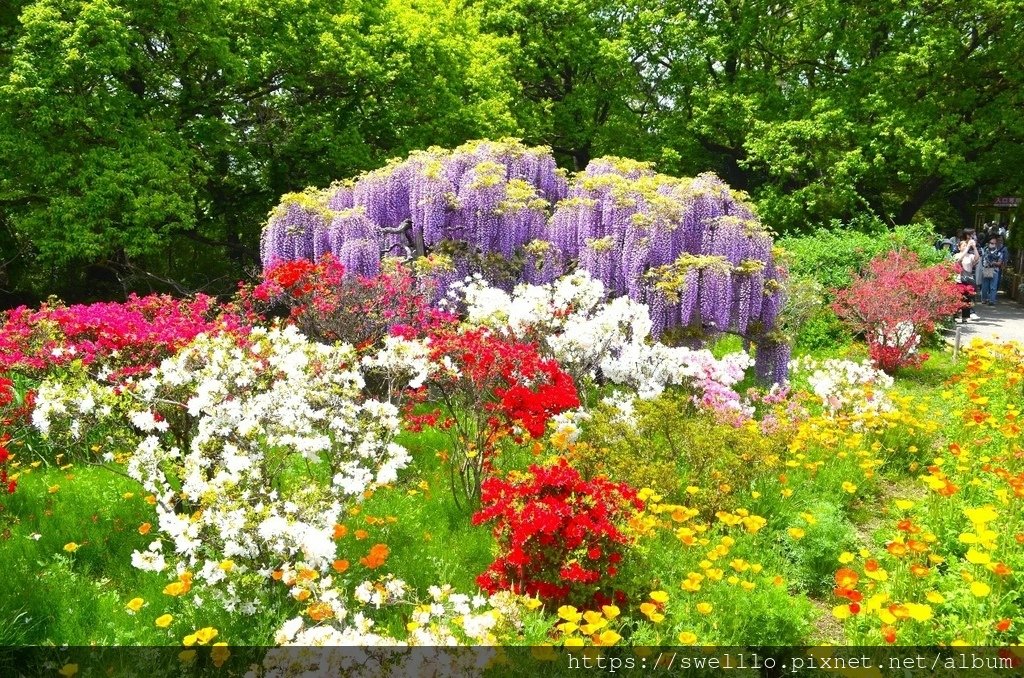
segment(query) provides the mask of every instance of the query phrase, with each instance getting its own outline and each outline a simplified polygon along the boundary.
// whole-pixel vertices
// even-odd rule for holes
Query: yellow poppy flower
[[[668,601],[669,597],[668,593],[662,590],[658,590],[650,593],[650,596],[652,600],[658,603],[664,603]]]

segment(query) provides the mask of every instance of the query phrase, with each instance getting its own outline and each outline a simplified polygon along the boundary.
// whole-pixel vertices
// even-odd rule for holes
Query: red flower
[[[593,600],[595,587],[599,592],[609,578],[615,576],[623,547],[631,542],[621,529],[634,511],[644,507],[633,488],[598,477],[587,482],[563,458],[550,467],[531,466],[527,474],[516,474],[508,478],[492,477],[483,482],[482,507],[473,517],[474,524],[492,523],[494,535],[499,547],[499,555],[476,582],[490,593],[509,587],[509,582],[521,582],[523,590],[549,601],[575,600],[581,602]]]
[[[881,255],[870,262],[865,273],[856,275],[849,288],[837,291],[833,309],[854,331],[864,335],[868,343],[870,356],[879,368],[888,371],[904,366],[919,366],[928,356],[917,351],[921,334],[933,331],[937,321],[950,316],[963,306],[963,293],[959,285],[953,281],[953,268],[946,263],[922,268],[916,254],[902,250]]]

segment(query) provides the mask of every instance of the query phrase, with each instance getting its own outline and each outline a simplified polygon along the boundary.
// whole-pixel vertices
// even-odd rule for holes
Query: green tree
[[[947,200],[963,219],[977,190],[1006,190],[1024,184],[1021,161],[1024,117],[1022,52],[1011,47],[1024,31],[1024,5],[1021,1],[967,0],[589,0],[580,3],[557,0],[478,0],[485,11],[484,27],[519,40],[515,71],[523,86],[522,125],[581,166],[594,150],[656,160],[665,171],[690,174],[713,169],[734,186],[751,192],[768,223],[783,231],[804,230],[838,221],[907,224],[921,213],[948,213]]]
[[[483,28],[501,37],[514,40],[517,48],[510,53],[514,72],[521,87],[521,98],[515,110],[527,141],[551,146],[561,164],[577,170],[584,169],[592,157],[611,154],[647,159],[651,156],[650,135],[643,125],[651,104],[636,52],[632,49],[627,30],[634,18],[634,9],[621,0],[477,0],[473,5],[481,10]]]
[[[768,222],[784,230],[824,224],[835,218],[847,220],[865,211],[890,224],[909,223],[929,200],[945,197],[1011,176],[1020,181],[1019,153],[1006,153],[1006,145],[1020,141],[1024,117],[1021,56],[1007,45],[1024,31],[1024,3],[977,0],[858,1],[760,0],[669,1],[650,4],[635,31],[661,102],[656,129],[671,137],[692,137],[700,145],[689,161],[717,166],[731,182],[752,192]]]
[[[510,107],[517,86],[510,74],[508,42],[479,31],[477,15],[453,1],[291,0],[33,0],[0,15],[3,50],[0,71],[0,165],[11,169],[0,178],[0,228],[5,260],[17,256],[28,266],[9,265],[10,285],[75,294],[76,288],[137,287],[145,281],[178,288],[223,287],[255,261],[257,236],[266,214],[282,193],[369,169],[416,146],[459,143],[468,138],[518,132]]]

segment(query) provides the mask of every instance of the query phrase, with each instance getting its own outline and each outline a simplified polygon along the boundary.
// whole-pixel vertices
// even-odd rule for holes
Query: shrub
[[[849,288],[837,292],[833,308],[852,330],[863,335],[868,343],[870,356],[879,368],[888,371],[903,366],[919,366],[928,356],[917,351],[922,334],[933,332],[937,321],[946,318],[962,307],[961,286],[954,282],[952,264],[944,264],[922,267],[919,258],[912,252],[901,250],[873,259],[864,273],[856,276]]]
[[[419,283],[407,268],[397,265],[373,277],[346,276],[344,267],[331,254],[326,254],[315,263],[304,259],[278,262],[264,272],[263,280],[253,288],[241,287],[240,296],[246,307],[261,314],[285,316],[311,339],[328,343],[338,341],[360,347],[376,344],[395,330],[407,335],[419,335],[431,328],[453,320],[455,316],[432,309],[430,305],[431,291]]]
[[[792,340],[796,338],[805,324],[813,317],[820,312],[826,303],[826,291],[824,286],[814,278],[800,275],[790,277],[786,283],[786,298],[787,302],[780,317],[780,326],[783,332]]]
[[[336,552],[334,529],[347,506],[355,504],[367,490],[392,482],[410,459],[406,449],[394,442],[400,425],[398,404],[373,400],[362,393],[363,377],[352,346],[329,347],[307,341],[293,326],[282,329],[255,328],[243,339],[226,333],[201,337],[127,389],[94,381],[69,381],[70,371],[41,383],[33,422],[45,437],[74,440],[100,426],[116,426],[136,441],[126,462],[126,473],[152,495],[162,538],[132,554],[132,565],[144,571],[177,571],[179,579],[169,587],[170,595],[181,595],[195,584],[229,607],[237,605],[240,588],[263,583],[271,569],[330,573]]]
[[[937,263],[943,260],[943,255],[934,248],[935,237],[929,225],[916,224],[884,229],[878,224],[871,225],[868,230],[857,230],[851,226],[834,222],[830,229],[821,228],[809,235],[782,239],[778,243],[787,253],[786,263],[792,276],[813,277],[828,289],[843,288],[851,284],[855,275],[873,259],[884,253],[900,250],[911,250],[925,263]]]
[[[833,349],[847,345],[852,340],[852,336],[845,325],[832,308],[827,306],[820,309],[808,318],[804,324],[798,329],[795,342],[797,347],[806,351],[815,352]]]
[[[554,360],[540,357],[536,345],[506,340],[486,329],[460,331],[442,330],[429,336],[429,359],[437,368],[431,371],[426,383],[427,389],[418,395],[440,405],[433,412],[410,419],[436,424],[442,415],[439,426],[451,434],[455,443],[447,455],[454,498],[457,504],[473,505],[479,498],[483,479],[490,469],[499,441],[510,437],[521,440],[522,436],[516,434],[516,425],[533,438],[542,436],[550,417],[580,405],[574,381]]]
[[[223,327],[238,327],[237,321],[229,315],[219,318],[224,310],[211,297],[199,295],[189,300],[178,300],[166,295],[131,296],[126,302],[65,306],[59,303],[45,304],[35,311],[22,307],[11,310],[4,316],[0,334],[0,368],[29,372],[40,372],[78,360],[105,370],[111,378],[144,373],[203,333],[213,332]]]
[[[506,478],[490,477],[483,484],[482,509],[473,516],[476,525],[492,523],[494,536],[498,543],[499,556],[477,580],[480,587],[491,593],[509,589],[547,601],[591,603],[604,592],[617,572],[623,550],[631,541],[624,528],[631,515],[645,506],[629,484],[613,483],[603,478],[586,480],[562,458],[556,464],[546,467],[531,465],[527,473],[512,472]]]
[[[571,445],[567,456],[590,478],[602,474],[637,487],[650,487],[669,498],[698,506],[709,515],[725,505],[731,494],[749,487],[754,476],[777,464],[784,450],[783,434],[763,434],[753,420],[738,426],[719,422],[713,415],[697,410],[688,396],[677,391],[669,391],[652,400],[633,401],[631,414],[624,414],[619,407],[606,401],[593,410],[592,417],[583,427],[579,444]],[[686,487],[699,487],[697,495],[686,493]]]
[[[14,493],[17,487],[16,474],[9,474],[10,463],[14,456],[11,452],[11,445],[23,445],[23,429],[29,424],[31,412],[34,404],[35,392],[30,389],[23,389],[20,397],[14,381],[0,373],[0,495]]]
[[[655,397],[670,385],[686,388],[701,405],[731,416],[742,416],[744,409],[734,388],[752,362],[746,352],[735,350],[720,357],[708,350],[649,342],[652,326],[646,305],[622,296],[605,303],[605,286],[584,271],[578,271],[547,285],[518,285],[511,295],[478,279],[467,285],[452,286],[463,295],[467,323],[487,327],[502,335],[537,344],[542,354],[555,360],[579,382],[588,379],[607,381],[634,389],[642,399]]]

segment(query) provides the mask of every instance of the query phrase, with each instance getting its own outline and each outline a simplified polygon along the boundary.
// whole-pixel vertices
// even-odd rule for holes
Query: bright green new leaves
[[[480,33],[478,15],[453,1],[285,0],[37,0],[23,3],[16,15],[0,14],[0,36],[10,39],[0,51],[0,165],[10,169],[0,179],[0,238],[9,275],[33,275],[14,282],[20,286],[74,292],[77,286],[96,287],[100,273],[132,287],[155,276],[181,281],[190,289],[241,275],[241,266],[254,259],[258,232],[268,210],[282,193],[352,174],[420,146],[460,143],[469,137],[500,136],[518,132],[511,112],[513,84],[507,40]],[[66,277],[86,264],[88,279]]]

